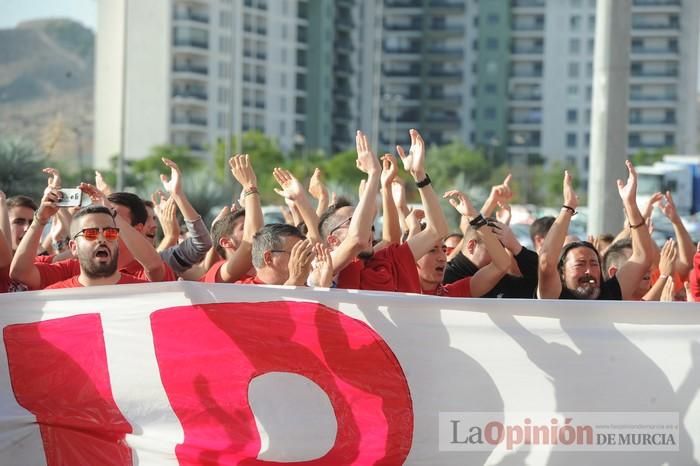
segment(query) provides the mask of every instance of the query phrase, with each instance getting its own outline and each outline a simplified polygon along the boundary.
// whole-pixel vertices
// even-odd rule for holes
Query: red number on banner
[[[123,437],[132,430],[114,402],[108,371],[101,321],[98,313],[77,316],[27,324],[18,324],[5,327],[3,332],[13,390],[19,404],[36,416],[39,425],[48,465],[112,465],[126,466],[132,464],[132,454]]]
[[[175,449],[180,465],[209,464],[243,464],[247,465],[280,464],[256,459],[260,449],[260,439],[248,400],[249,383],[255,377],[270,372],[290,372],[304,376],[316,383],[328,396],[336,417],[338,429],[334,446],[323,457],[313,460],[293,463],[297,465],[342,465],[358,464],[391,465],[403,464],[411,447],[413,428],[412,404],[406,379],[396,358],[381,337],[365,324],[322,305],[296,302],[268,302],[264,303],[228,303],[181,307],[156,311],[151,317],[156,353],[163,383],[173,408],[184,429],[184,442]]]

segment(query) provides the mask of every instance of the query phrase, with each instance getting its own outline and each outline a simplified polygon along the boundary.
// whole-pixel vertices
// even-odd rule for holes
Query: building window
[[[497,92],[497,87],[495,84],[491,83],[484,85],[484,89],[487,94],[496,94]]]
[[[498,49],[499,43],[498,39],[496,38],[488,38],[486,42],[486,46],[488,50],[493,50]]]
[[[573,31],[578,31],[580,27],[581,19],[581,17],[577,15],[570,17],[570,30]]]
[[[575,109],[568,109],[567,112],[567,122],[570,123],[577,123],[578,121],[578,111]]]
[[[570,96],[574,96],[578,95],[578,86],[576,85],[569,85],[567,88],[567,94]]]
[[[484,115],[487,120],[493,120],[496,118],[497,112],[495,108],[493,107],[487,107],[484,112]]]
[[[580,40],[578,39],[570,39],[569,44],[569,53],[574,54],[578,54],[580,51]]]
[[[568,66],[568,76],[571,78],[575,78],[579,77],[579,64],[575,62],[571,62]]]
[[[492,13],[487,16],[487,20],[488,24],[493,25],[495,25],[499,23],[500,19],[499,15],[497,14]]]
[[[577,146],[577,134],[575,133],[567,133],[566,136],[566,146],[569,148],[576,148]]]

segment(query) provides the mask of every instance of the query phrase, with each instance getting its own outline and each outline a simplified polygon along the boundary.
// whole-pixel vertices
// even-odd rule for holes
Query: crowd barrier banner
[[[700,304],[456,299],[378,292],[175,282],[158,284],[113,286],[0,295],[0,464],[13,466],[60,465],[355,465],[687,465],[700,464]]]

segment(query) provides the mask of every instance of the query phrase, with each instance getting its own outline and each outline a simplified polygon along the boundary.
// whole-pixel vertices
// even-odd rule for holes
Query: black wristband
[[[487,225],[488,223],[486,219],[484,218],[482,214],[479,214],[479,215],[470,220],[469,221],[469,225],[472,227],[476,230],[480,229],[482,227]]]
[[[572,216],[576,215],[578,212],[573,208],[567,205],[562,205],[562,208],[567,210],[570,211]]]
[[[420,181],[416,182],[417,189],[418,188],[422,188],[431,184],[431,180],[428,174],[426,172],[425,177],[422,181]]]
[[[631,229],[636,229],[641,227],[645,225],[647,220],[643,219],[642,220],[639,224],[635,225],[632,225],[630,221],[630,225],[629,225]]]

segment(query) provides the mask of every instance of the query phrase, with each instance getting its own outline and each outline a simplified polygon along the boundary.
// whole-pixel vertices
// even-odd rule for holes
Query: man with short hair
[[[34,214],[37,209],[37,205],[30,197],[22,195],[18,195],[6,199],[6,206],[9,218],[10,225],[11,243],[12,250],[15,251],[32,222]]]
[[[529,232],[534,251],[539,253],[546,236],[555,220],[555,217],[551,216],[545,216],[536,219],[530,226]]]
[[[564,201],[561,210],[545,239],[539,258],[538,299],[604,299],[613,300],[632,299],[644,275],[648,273],[650,265],[651,238],[644,219],[636,203],[637,183],[637,175],[633,165],[628,160],[626,163],[629,174],[626,182],[617,180],[618,190],[631,226],[633,251],[631,257],[619,269],[612,278],[604,281],[599,253],[591,243],[584,241],[571,242],[563,246],[571,219],[578,206],[578,198],[575,194],[571,175],[565,170],[563,191]]]
[[[313,255],[313,249],[310,242],[297,227],[286,224],[268,224],[254,235],[252,249],[252,262],[256,272],[256,276],[236,282],[243,284],[259,284],[304,286],[311,270]]]
[[[74,215],[71,225],[71,238],[69,245],[74,256],[78,258],[80,269],[79,275],[54,283],[45,289],[73,288],[77,287],[140,283],[146,283],[146,281],[118,271],[119,249],[119,229],[116,225],[112,212],[105,206],[89,206],[83,208]]]

